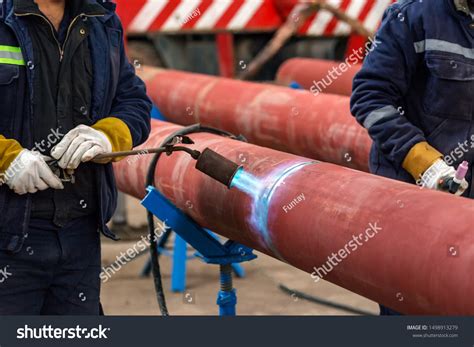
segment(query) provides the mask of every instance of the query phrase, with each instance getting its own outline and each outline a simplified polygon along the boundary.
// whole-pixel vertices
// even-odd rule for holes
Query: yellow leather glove
[[[420,142],[411,148],[411,149],[404,160],[402,167],[412,175],[415,180],[419,180],[425,171],[429,169],[436,161],[443,157],[443,154],[430,145],[426,142]]]
[[[92,126],[93,129],[103,132],[107,137],[112,145],[112,151],[114,152],[127,151],[132,150],[133,146],[132,136],[130,130],[126,124],[126,123],[119,119],[114,117],[109,117],[101,120]],[[116,158],[112,161],[118,161],[124,158]]]
[[[4,136],[0,135],[0,174],[4,174],[14,160],[20,153],[24,149],[16,140],[10,139],[6,139]]]

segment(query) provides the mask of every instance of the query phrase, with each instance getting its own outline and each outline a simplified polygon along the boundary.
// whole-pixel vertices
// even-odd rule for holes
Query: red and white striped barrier
[[[380,24],[384,13],[388,6],[394,2],[394,0],[327,0],[327,3],[337,8],[342,10],[352,18],[357,19],[363,24],[365,28],[371,31],[376,31]],[[351,33],[351,29],[348,24],[338,20],[330,13],[326,11],[320,11],[309,18],[300,30],[300,34],[311,36],[346,36]]]
[[[119,15],[128,24],[127,29],[129,33],[137,33],[151,31],[174,31],[187,30],[208,31],[221,30],[232,31],[255,30],[273,30],[281,25],[282,21],[274,5],[273,0],[146,0],[117,0]]]
[[[298,2],[297,0],[116,0],[118,7],[118,12],[128,33],[140,33],[152,31],[168,32],[185,31],[229,31],[233,32],[250,31],[274,31],[285,21],[291,10]],[[370,31],[375,31],[379,25],[385,9],[396,0],[326,0],[332,5],[343,10],[352,17],[360,20]],[[327,11],[320,11],[312,16],[301,28],[300,34],[310,36],[345,36],[351,33],[351,29],[347,24],[339,21]]]

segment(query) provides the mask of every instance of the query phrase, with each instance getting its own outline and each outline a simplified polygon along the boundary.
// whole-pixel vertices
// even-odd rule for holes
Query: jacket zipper
[[[100,17],[104,15],[88,15],[84,13],[82,13],[74,18],[69,25],[67,30],[66,37],[62,46],[56,37],[55,29],[52,24],[45,16],[35,13],[24,13],[22,14],[15,14],[19,17],[30,16],[30,15],[39,17],[43,19],[49,26],[51,30],[54,39],[57,44],[60,56],[60,62],[62,62],[64,55],[65,47],[70,34],[70,32],[73,26],[77,20],[78,19],[82,17]]]

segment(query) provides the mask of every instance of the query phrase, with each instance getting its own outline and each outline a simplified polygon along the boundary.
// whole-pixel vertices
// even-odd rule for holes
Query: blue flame
[[[277,256],[284,260],[274,246],[268,229],[269,205],[276,189],[290,176],[306,166],[315,162],[300,162],[298,163],[276,169],[264,177],[257,177],[247,172],[242,167],[235,175],[231,184],[231,188],[236,188],[250,196],[252,199],[252,209],[250,221],[254,229],[259,232],[268,248]]]
[[[249,173],[245,171],[242,166],[237,172],[234,177],[231,183],[231,188],[235,188],[245,193],[255,199],[257,198],[258,193],[261,189],[262,184],[262,180]]]

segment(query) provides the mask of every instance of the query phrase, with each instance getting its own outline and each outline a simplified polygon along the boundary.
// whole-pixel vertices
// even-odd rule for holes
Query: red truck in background
[[[298,4],[312,2],[307,0],[116,0],[118,13],[122,20],[128,38],[130,58],[140,63],[158,65],[169,68],[229,77],[233,77],[246,67],[277,31],[288,19],[299,20],[295,15],[294,9]],[[311,15],[301,26],[297,33],[265,67],[254,79],[261,80],[272,80],[280,64],[292,56],[341,60],[349,53],[365,44],[367,38],[354,34],[350,26],[327,11],[321,10]],[[394,0],[326,0],[327,3],[356,19],[369,31],[375,31],[380,23],[384,12]]]

